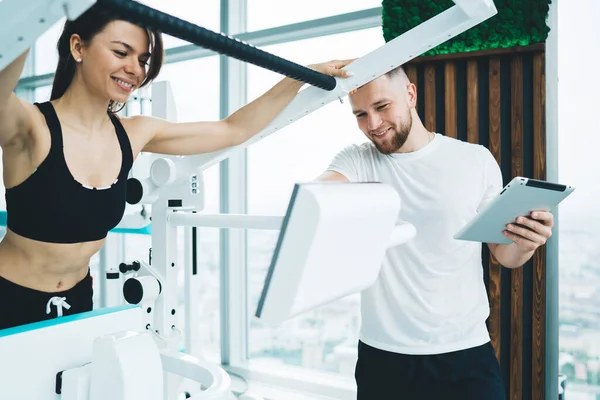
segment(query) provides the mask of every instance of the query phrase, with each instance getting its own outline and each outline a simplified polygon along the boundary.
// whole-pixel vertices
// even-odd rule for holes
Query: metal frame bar
[[[382,7],[374,8],[327,17],[261,30],[236,34],[231,36],[259,47],[308,39],[381,26]],[[172,62],[185,61],[191,58],[201,58],[216,55],[215,52],[192,45],[184,45],[166,50],[165,62]]]
[[[558,399],[558,382],[559,370],[558,366],[559,348],[559,244],[559,210],[555,210],[555,224],[552,236],[546,244],[546,303],[545,336],[545,399]],[[547,19],[550,30],[546,43],[545,59],[546,81],[546,179],[555,182],[559,181],[558,142],[559,138],[558,127],[558,34],[558,5],[556,0],[550,4],[549,14]]]
[[[117,298],[111,297],[111,288],[109,288],[105,273],[111,269],[118,269],[120,262],[124,261],[123,257],[125,255],[123,250],[124,244],[124,240],[123,235],[119,234],[109,233],[104,244],[99,251],[98,277],[97,281],[98,281],[96,289],[99,290],[99,306],[102,307],[116,306],[121,304]],[[122,278],[118,279],[122,288],[123,279]]]
[[[193,233],[198,231],[198,228],[192,227],[183,227],[184,243],[184,261],[183,266],[184,270],[185,314],[185,343],[184,348],[186,353],[201,359],[203,355],[200,343],[200,334],[198,324],[199,317],[200,295],[199,289],[201,284],[196,268],[198,260],[197,252],[198,242],[198,235]]]
[[[246,272],[246,231],[242,229],[236,230],[220,229],[220,269],[221,341],[221,365],[239,364],[247,357],[247,298],[246,291],[247,285]],[[220,213],[246,214],[246,151],[243,151],[220,163]],[[246,63],[224,56],[220,56],[220,80],[221,84],[220,99],[220,109],[221,119],[226,117],[247,103]],[[246,27],[246,0],[221,0],[221,31],[227,34],[234,35],[239,32],[244,32]]]
[[[222,214],[195,213],[183,212],[170,215],[169,222],[178,226],[194,226],[208,227],[246,229],[280,230],[283,222],[283,216],[259,215],[237,214],[230,213]]]

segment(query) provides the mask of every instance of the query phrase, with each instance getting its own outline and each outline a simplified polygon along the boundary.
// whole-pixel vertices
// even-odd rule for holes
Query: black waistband
[[[85,295],[91,291],[93,282],[90,271],[88,268],[88,272],[84,278],[71,288],[62,291],[52,292],[45,292],[23,286],[13,282],[0,276],[0,293],[1,297],[14,295],[25,296],[29,298],[34,297],[38,297],[42,299],[58,296],[62,297],[69,296]]]

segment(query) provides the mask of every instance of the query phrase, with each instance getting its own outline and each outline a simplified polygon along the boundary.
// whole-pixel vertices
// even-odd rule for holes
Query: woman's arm
[[[10,64],[0,72],[0,147],[5,147],[17,141],[15,139],[23,136],[31,130],[31,123],[29,115],[26,108],[26,103],[13,94],[22,73],[29,50],[28,50],[17,58]]]
[[[284,78],[268,91],[258,98],[236,111],[224,120],[211,122],[174,123],[150,117],[140,117],[140,128],[146,132],[151,132],[147,141],[142,151],[164,154],[185,155],[207,153],[243,143],[266,127],[293,99],[304,83],[288,78]],[[352,74],[341,69],[353,60],[337,60],[326,63],[311,65],[310,67],[322,73],[345,78]]]

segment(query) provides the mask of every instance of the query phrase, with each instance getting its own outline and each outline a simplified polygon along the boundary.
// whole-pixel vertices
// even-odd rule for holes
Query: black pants
[[[55,318],[61,315],[64,316],[93,310],[93,295],[92,278],[88,270],[87,276],[69,290],[51,293],[38,291],[18,285],[1,277],[0,280],[0,330],[12,327]]]
[[[491,343],[465,350],[435,355],[409,355],[386,352],[359,342],[358,353],[355,375],[358,391],[357,400],[505,400],[505,390],[500,369]]]

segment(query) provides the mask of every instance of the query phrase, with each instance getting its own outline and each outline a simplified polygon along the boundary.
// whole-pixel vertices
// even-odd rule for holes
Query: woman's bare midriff
[[[103,240],[83,243],[67,244],[46,243],[28,239],[8,230],[0,243],[0,276],[18,285],[44,292],[61,292],[72,288],[86,276],[88,272],[90,259],[103,246]]]

